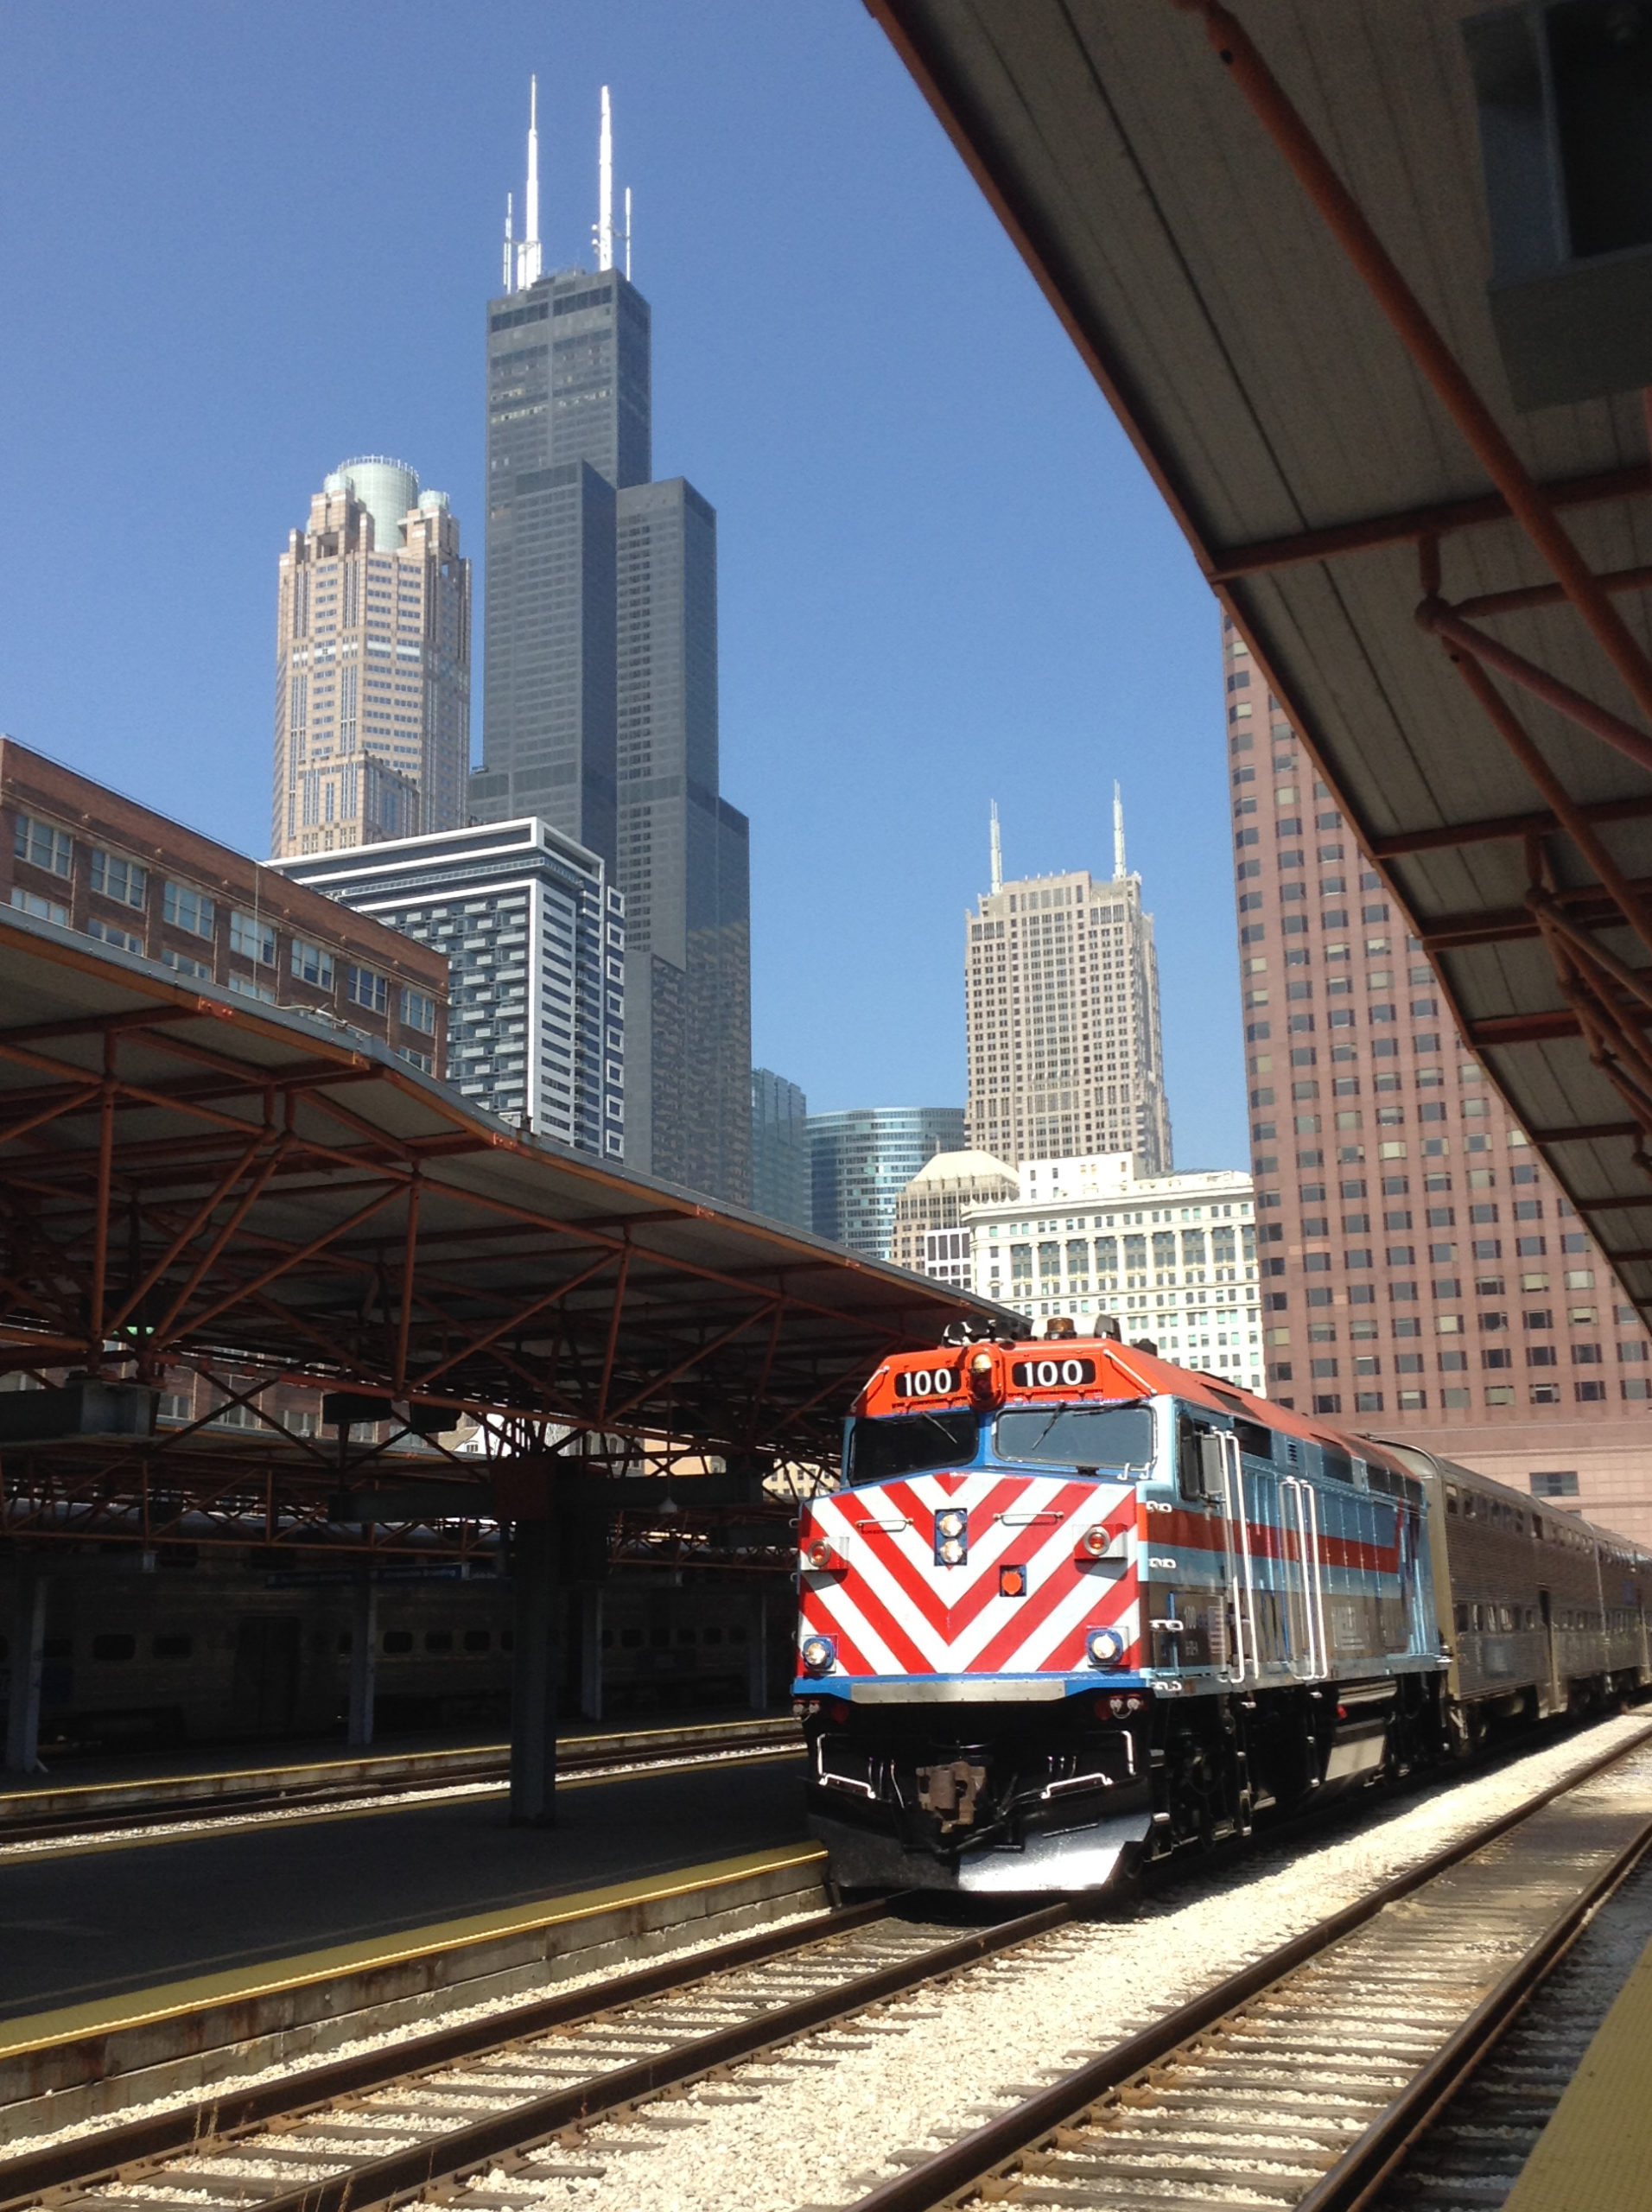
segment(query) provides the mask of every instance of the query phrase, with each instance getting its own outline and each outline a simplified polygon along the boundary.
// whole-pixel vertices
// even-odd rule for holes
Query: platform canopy
[[[1270,686],[1434,963],[1458,1024],[1649,1319],[1652,1319],[1652,683],[1647,594],[1652,574],[1647,426],[1634,358],[1652,355],[1652,314],[1624,314],[1600,286],[1644,282],[1645,249],[1582,222],[1555,246],[1542,167],[1558,142],[1541,108],[1576,54],[1541,52],[1552,12],[1566,37],[1630,38],[1634,53],[1581,55],[1566,184],[1599,152],[1611,183],[1616,100],[1647,80],[1645,10],[1503,10],[1471,56],[1462,0],[1245,0],[1232,14],[1198,0],[868,0],[1106,392],[1256,660],[1259,734]],[[1519,264],[1493,311],[1494,236],[1498,264]],[[1493,188],[1483,166],[1480,100],[1487,99]],[[1645,217],[1633,191],[1607,216]]]
[[[76,1437],[86,1484],[247,1491],[249,1473],[325,1497],[347,1470],[327,1436],[294,1436],[257,1402],[262,1386],[281,1380],[341,1395],[346,1425],[397,1413],[425,1431],[450,1431],[468,1414],[541,1471],[559,1455],[646,1473],[696,1454],[753,1474],[777,1463],[829,1461],[848,1403],[887,1351],[931,1344],[961,1314],[1004,1323],[1007,1315],[942,1283],[859,1259],[819,1239],[626,1173],[480,1112],[372,1040],[291,1010],[251,1003],[11,912],[0,916],[0,1373],[162,1380],[170,1368],[190,1365],[248,1406],[245,1435],[199,1423],[155,1439]],[[424,1469],[454,1482],[487,1480],[494,1468],[458,1457]],[[9,1494],[20,1455],[41,1462],[72,1447],[50,1442],[5,1452]],[[410,1469],[356,1464],[350,1483],[407,1479]],[[29,1408],[6,1396],[5,1433]]]

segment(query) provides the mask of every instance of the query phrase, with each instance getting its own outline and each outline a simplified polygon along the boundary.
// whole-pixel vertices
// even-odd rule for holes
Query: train
[[[125,1544],[102,1551],[76,1549],[50,1560],[41,1687],[41,1753],[49,1767],[66,1755],[206,1744],[325,1738],[343,1731],[353,1641],[362,1614],[353,1567],[250,1566],[236,1550],[167,1545],[149,1553]],[[784,1700],[789,1681],[790,1590],[785,1577],[620,1569],[597,1588],[569,1590],[564,1605],[562,1710],[591,1719],[662,1719]],[[375,1728],[379,1734],[507,1733],[513,1657],[513,1591],[510,1575],[486,1556],[471,1564],[382,1565],[374,1576]],[[0,1555],[0,1698],[10,1681],[12,1561]]]
[[[1109,1336],[1083,1337],[1058,1319],[1043,1338],[973,1335],[884,1360],[847,1421],[841,1486],[814,1497],[798,1522],[796,1704],[808,1742],[808,1820],[840,1887],[1018,1893],[1098,1890],[1172,1854],[1205,1851],[1269,1819],[1430,1765],[1469,1758],[1501,1731],[1637,1696],[1651,1681],[1652,1557],[1632,1542],[1406,1443],[1356,1436]]]

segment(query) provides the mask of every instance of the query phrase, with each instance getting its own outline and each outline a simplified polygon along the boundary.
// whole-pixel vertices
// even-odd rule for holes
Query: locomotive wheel
[[[1174,1726],[1166,1745],[1163,1770],[1172,1846],[1194,1846],[1203,1852],[1212,1848],[1219,1832],[1234,1825],[1228,1813],[1227,1762],[1221,1746],[1185,1721]]]

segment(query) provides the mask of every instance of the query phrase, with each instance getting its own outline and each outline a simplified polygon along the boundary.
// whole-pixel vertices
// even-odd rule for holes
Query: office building
[[[237,853],[6,738],[0,738],[0,905],[84,936],[95,948],[158,963],[179,982],[223,990],[252,1007],[276,1007],[308,1016],[329,1032],[344,1030],[375,1041],[423,1071],[438,1071],[446,1051],[448,972],[446,962],[374,921],[342,912],[327,899],[287,880],[277,869]]]
[[[806,1100],[799,1086],[767,1069],[752,1070],[752,1209],[768,1218],[807,1230],[813,1227]]]
[[[812,1220],[815,1232],[865,1257],[885,1261],[890,1257],[897,1201],[919,1168],[937,1152],[957,1152],[964,1147],[963,1109],[948,1107],[899,1107],[810,1115],[807,1123],[810,1164]]]
[[[1610,1268],[1454,1028],[1425,955],[1360,850],[1226,618],[1223,641],[1247,1073],[1269,1381],[1279,1400],[1362,1429],[1401,1436],[1651,1541],[1652,1495],[1644,1442],[1652,1399],[1652,1346]]]
[[[511,823],[482,825],[279,863],[283,874],[442,956],[451,976],[446,1076],[467,1101],[581,1151],[624,1159],[624,902],[607,883],[601,861],[537,817]]]
[[[1115,786],[1113,879],[1101,882],[1083,870],[1007,882],[1002,878],[997,812],[993,810],[991,887],[966,920],[966,1012],[968,1042],[968,1142],[990,1156],[1018,1161],[1129,1150],[1145,1175],[1168,1173],[1172,1164],[1171,1127],[1165,1087],[1153,924],[1142,907],[1141,879],[1127,868],[1121,805]]]
[[[720,794],[715,511],[686,480],[651,481],[651,312],[629,276],[629,225],[615,232],[607,94],[604,91],[596,267],[544,271],[538,217],[537,106],[531,113],[525,237],[506,239],[503,292],[488,305],[487,553],[482,765],[470,779],[470,815],[480,822],[538,815],[603,860],[626,906],[627,1159],[642,1171],[735,1204],[751,1200],[748,823]]]
[[[971,1232],[963,1224],[967,1209],[1020,1195],[1015,1170],[984,1154],[965,1150],[936,1154],[910,1181],[896,1200],[890,1255],[896,1264],[964,1288],[972,1283]]]
[[[466,818],[469,755],[470,573],[445,493],[421,490],[417,474],[403,462],[373,455],[344,462],[312,499],[308,526],[293,531],[279,565],[272,853],[276,856],[334,850],[462,824]]]
[[[1128,1153],[1027,1163],[1021,1168],[1017,1197],[967,1211],[974,1288],[1032,1317],[1071,1316],[1081,1333],[1102,1317],[1115,1317],[1125,1342],[1147,1341],[1176,1363],[1217,1373],[1261,1395],[1267,1391],[1251,1177],[1228,1170],[1141,1176]]]

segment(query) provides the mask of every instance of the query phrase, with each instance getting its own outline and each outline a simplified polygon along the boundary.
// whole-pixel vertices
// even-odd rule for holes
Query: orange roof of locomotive
[[[1099,1389],[1115,1398],[1172,1395],[1214,1412],[1235,1413],[1277,1431],[1370,1459],[1384,1453],[1383,1447],[1254,1394],[1206,1371],[1190,1370],[1108,1337],[1029,1338],[1003,1349],[1019,1357],[1063,1358],[1087,1357],[1096,1358],[1098,1374],[1092,1383],[1045,1387],[1032,1394],[1012,1393],[1005,1403],[1016,1402],[1025,1395],[1041,1403],[1068,1397],[1076,1402],[1094,1398]],[[878,1385],[899,1372],[959,1363],[973,1346],[943,1345],[925,1351],[893,1355],[880,1366],[857,1399],[853,1410],[858,1414],[870,1412],[874,1391],[889,1401],[880,1410],[907,1413],[967,1400],[963,1390],[912,1402],[878,1391]]]

